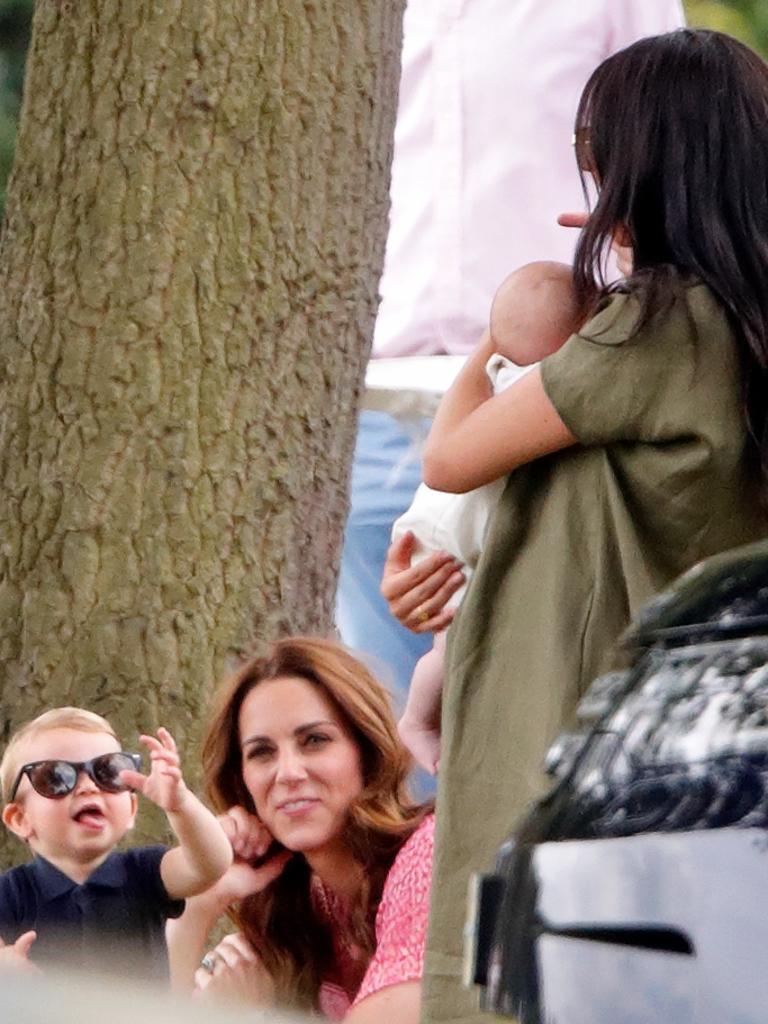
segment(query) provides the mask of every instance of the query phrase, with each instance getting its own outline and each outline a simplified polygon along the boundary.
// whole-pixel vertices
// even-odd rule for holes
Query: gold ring
[[[430,618],[430,614],[426,609],[422,608],[417,614],[417,618],[420,623],[424,623]]]

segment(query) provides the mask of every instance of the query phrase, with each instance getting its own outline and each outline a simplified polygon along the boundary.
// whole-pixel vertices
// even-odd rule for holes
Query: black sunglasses
[[[56,759],[49,759],[25,764],[19,771],[9,797],[9,802],[13,800],[23,777],[27,775],[34,790],[41,796],[52,799],[62,798],[74,790],[80,773],[84,771],[99,788],[110,793],[118,793],[130,789],[120,778],[120,773],[125,770],[140,770],[141,756],[135,753],[114,752],[104,754],[83,762],[74,762]]]

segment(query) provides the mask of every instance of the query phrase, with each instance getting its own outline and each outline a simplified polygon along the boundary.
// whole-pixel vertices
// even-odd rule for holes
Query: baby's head
[[[0,781],[4,803],[2,818],[5,825],[35,852],[58,866],[63,863],[87,863],[103,859],[133,825],[137,804],[135,795],[121,781],[120,771],[139,767],[133,755],[125,754],[109,722],[92,712],[72,707],[65,707],[48,711],[26,724],[13,735],[0,763]]]
[[[575,296],[571,267],[547,260],[524,265],[512,273],[502,282],[493,299],[490,318],[490,334],[495,351],[521,366],[529,365],[555,352],[581,324],[583,316]]]

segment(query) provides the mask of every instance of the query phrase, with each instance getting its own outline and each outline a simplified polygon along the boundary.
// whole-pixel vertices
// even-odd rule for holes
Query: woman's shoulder
[[[693,338],[700,335],[702,326],[706,327],[706,334],[725,332],[730,333],[731,329],[721,304],[710,288],[696,277],[685,280],[672,280],[649,306],[654,311],[649,313],[648,295],[645,286],[622,286],[605,294],[588,320],[576,334],[580,339],[598,346],[621,346],[636,338],[662,346],[668,341],[677,342],[684,336]]]
[[[400,849],[393,863],[393,869],[396,864],[420,859],[426,856],[431,856],[433,851],[435,830],[435,817],[434,812],[428,812]]]
[[[376,921],[376,949],[355,1001],[359,1002],[375,992],[387,986],[420,980],[422,976],[429,907],[429,898],[434,837],[434,814],[429,813],[403,844],[395,858],[385,881]]]
[[[429,889],[434,845],[435,821],[434,813],[428,813],[404,843],[395,857],[386,879],[382,896],[382,902],[396,901],[406,888],[413,894],[415,890]]]

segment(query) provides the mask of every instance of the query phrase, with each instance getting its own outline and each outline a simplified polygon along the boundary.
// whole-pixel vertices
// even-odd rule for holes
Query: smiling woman
[[[184,916],[169,929],[172,969],[178,988],[190,989],[210,928],[227,911],[241,929],[204,958],[195,983],[206,996],[235,996],[257,1006],[277,1006],[311,1010],[350,1024],[382,1024],[396,1014],[402,1024],[417,1024],[432,853],[433,820],[429,806],[412,802],[405,783],[411,762],[397,735],[388,696],[364,666],[339,645],[321,639],[291,638],[277,642],[267,657],[246,663],[221,689],[204,748],[203,761],[209,795],[219,811],[236,856],[233,867],[216,887],[189,903]]]

